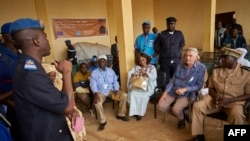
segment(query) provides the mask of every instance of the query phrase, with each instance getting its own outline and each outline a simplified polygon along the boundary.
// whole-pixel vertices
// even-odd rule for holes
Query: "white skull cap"
[[[98,60],[103,59],[107,61],[107,56],[105,55],[100,55],[98,58]]]

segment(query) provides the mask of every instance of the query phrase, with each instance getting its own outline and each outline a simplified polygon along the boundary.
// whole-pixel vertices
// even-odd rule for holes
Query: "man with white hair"
[[[185,121],[183,111],[188,105],[189,98],[191,93],[197,91],[201,89],[204,83],[204,77],[206,69],[206,67],[198,61],[197,60],[198,56],[198,52],[196,48],[187,48],[184,55],[184,61],[178,65],[176,70],[172,78],[168,84],[167,84],[166,88],[159,101],[158,105],[158,109],[163,112],[168,112],[170,109],[173,102],[175,102],[175,103],[172,107],[172,112],[177,118],[179,122],[178,125],[178,129],[185,128]]]
[[[98,131],[100,131],[104,130],[105,126],[107,123],[106,118],[104,114],[103,103],[109,95],[110,98],[112,95],[112,99],[114,99],[119,100],[119,105],[118,112],[116,118],[121,120],[124,121],[129,121],[125,114],[126,114],[126,107],[127,95],[125,92],[119,91],[119,83],[117,80],[117,76],[114,71],[110,68],[106,67],[107,63],[107,59],[106,55],[102,55],[98,57],[98,68],[94,70],[91,74],[90,85],[92,91],[94,95],[94,105],[96,109],[97,113],[97,116],[99,120],[100,124]]]

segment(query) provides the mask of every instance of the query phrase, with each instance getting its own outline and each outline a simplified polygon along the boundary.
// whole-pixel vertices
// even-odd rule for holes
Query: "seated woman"
[[[150,58],[147,54],[143,53],[140,53],[139,56],[138,61],[139,59],[139,65],[137,65],[131,69],[128,73],[128,91],[129,89],[128,96],[128,101],[130,105],[129,114],[129,116],[135,116],[138,121],[141,120],[142,116],[144,116],[146,112],[148,102],[150,97],[153,93],[155,88],[157,84],[156,78],[157,80],[157,73],[156,68],[152,65],[149,64],[151,59]],[[137,89],[131,89],[132,86],[130,81],[131,77],[136,77],[141,75],[145,77],[148,77],[148,82],[147,89],[146,91]]]
[[[90,110],[91,108],[90,100],[90,96],[89,93],[90,95],[89,82],[89,78],[91,75],[92,74],[88,71],[88,67],[87,63],[84,62],[79,65],[79,69],[73,77],[73,83],[75,91],[77,96],[83,103],[87,105]]]
[[[52,81],[54,85],[57,89],[62,90],[62,83],[63,85],[62,78],[62,74],[61,74],[56,70],[55,66],[50,64],[42,63],[42,65],[46,73],[50,78]]]
[[[79,120],[75,121],[75,125],[73,126],[69,118],[66,115],[67,126],[68,124],[69,129],[74,140],[75,141],[86,141],[87,139],[86,134],[86,130],[84,126],[84,120],[81,112],[77,108],[75,105],[74,110],[75,108],[78,112],[80,116]],[[57,89],[62,90],[63,81],[62,80],[62,76],[56,69],[54,65],[43,63],[42,65],[46,73],[50,78],[52,81],[54,85]]]

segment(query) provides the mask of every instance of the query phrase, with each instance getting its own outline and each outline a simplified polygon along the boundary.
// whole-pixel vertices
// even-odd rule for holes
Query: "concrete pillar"
[[[115,43],[115,37],[117,33],[116,28],[115,13],[114,4],[114,0],[106,0],[107,4],[107,10],[108,20],[109,30],[110,40],[110,44],[111,44]]]
[[[50,25],[49,27],[49,21],[47,12],[46,7],[46,0],[34,0],[35,7],[37,15],[37,18],[41,20],[43,20],[43,21],[45,28],[45,33],[47,33],[47,39],[50,41],[48,42],[52,43],[52,39],[51,34],[49,29]],[[54,47],[52,46],[51,46],[50,55],[45,57],[45,61],[43,57],[43,61],[50,63],[50,62],[52,62],[50,61],[55,59],[54,51]],[[51,45],[53,44],[49,44]]]
[[[216,8],[216,0],[205,0],[203,1],[204,11],[204,27],[203,46],[202,51],[205,52],[214,52],[214,36],[215,24]]]
[[[119,59],[120,66],[121,84],[121,90],[126,91],[127,89],[127,76],[128,70],[132,68],[134,65],[134,39],[133,34],[132,5],[131,0],[113,0],[114,8],[114,12],[115,16],[114,16],[116,28],[116,31],[118,39]]]

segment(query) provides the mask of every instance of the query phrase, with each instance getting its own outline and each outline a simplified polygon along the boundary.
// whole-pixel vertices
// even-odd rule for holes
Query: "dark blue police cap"
[[[4,24],[3,24],[1,28],[1,34],[8,34],[9,32],[9,28],[11,24],[11,22],[9,22]]]
[[[43,22],[40,20],[36,20],[29,18],[20,18],[22,19],[18,19],[11,24],[10,27],[9,32],[11,35],[15,35],[13,34],[15,33],[22,30],[31,29],[39,29],[43,30],[44,28]]]
[[[168,17],[166,20],[167,23],[174,23],[178,20],[174,17]]]

